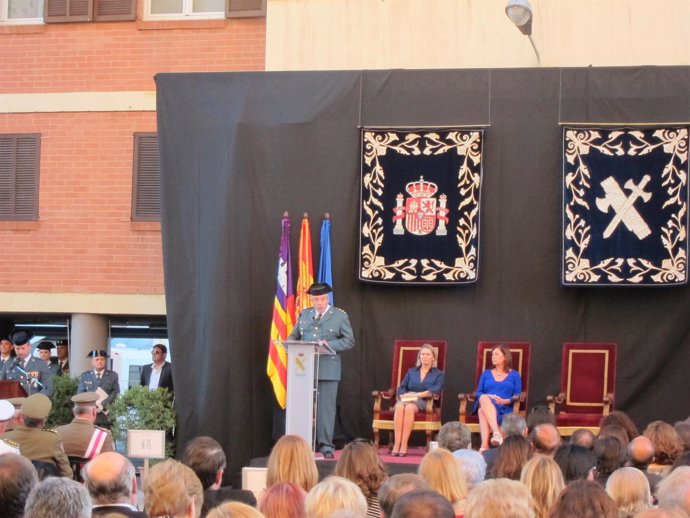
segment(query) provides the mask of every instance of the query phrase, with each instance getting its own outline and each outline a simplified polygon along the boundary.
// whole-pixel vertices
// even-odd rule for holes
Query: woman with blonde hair
[[[307,492],[318,483],[318,472],[311,449],[303,438],[293,435],[285,435],[278,440],[272,450],[268,460],[266,482],[268,488],[279,482],[293,482]]]
[[[443,387],[444,379],[444,373],[437,368],[438,352],[431,344],[423,344],[419,350],[415,367],[409,369],[397,390],[398,401],[394,408],[394,443],[390,455],[403,457],[407,455],[408,442],[414,422],[414,415],[418,412],[425,409],[429,400],[440,393]]]
[[[218,506],[211,510],[206,516],[206,518],[264,518],[263,514],[253,507],[241,502],[235,501],[229,501]]]
[[[549,457],[542,455],[536,455],[526,462],[521,472],[520,480],[531,492],[536,518],[547,518],[554,503],[557,499],[560,493],[565,487],[563,476],[559,466],[554,460]]]
[[[359,487],[349,480],[345,478],[337,476],[329,476],[312,488],[307,495],[305,505],[307,518],[327,518],[338,511],[345,510],[349,510],[354,512],[363,517],[367,514],[367,505],[365,497]]]
[[[468,495],[467,482],[461,471],[459,462],[452,453],[447,450],[440,448],[425,454],[419,468],[419,475],[425,479],[431,488],[439,493],[448,500],[453,506],[456,516],[461,517],[464,513],[465,503]]]
[[[629,518],[646,509],[651,508],[653,502],[650,489],[649,481],[642,471],[632,467],[624,467],[616,470],[609,477],[606,483],[606,491],[616,504],[621,518]]]
[[[258,508],[266,518],[304,518],[306,514],[305,504],[306,492],[296,484],[283,482],[272,485],[263,493],[259,502]]]
[[[388,477],[387,468],[380,459],[376,449],[367,439],[356,439],[345,446],[334,470],[334,474],[348,479],[356,484],[361,490],[367,500],[367,517],[372,518],[380,518],[381,511],[377,497],[378,490]]]

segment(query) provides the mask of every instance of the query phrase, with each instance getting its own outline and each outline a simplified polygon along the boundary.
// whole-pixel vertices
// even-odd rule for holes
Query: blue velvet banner
[[[676,285],[687,283],[688,130],[684,127],[646,128],[601,128],[565,127],[563,145],[563,220],[562,283],[567,286]]]
[[[454,128],[434,129],[375,129],[363,128],[362,136],[359,280],[378,283],[441,285],[474,283],[478,280],[479,208],[482,165],[483,130]]]

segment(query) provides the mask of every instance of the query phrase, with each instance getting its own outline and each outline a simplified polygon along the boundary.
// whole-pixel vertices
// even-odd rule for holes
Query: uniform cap
[[[323,295],[330,293],[333,291],[330,285],[326,283],[313,283],[306,292],[307,294],[316,296]]]
[[[6,421],[13,417],[15,410],[13,404],[6,400],[0,400],[0,421]]]
[[[42,341],[37,347],[38,350],[44,350],[51,351],[54,346],[52,342],[46,341]]]
[[[22,414],[26,417],[37,419],[42,419],[48,416],[52,407],[51,400],[43,394],[34,394],[26,398],[22,404]]]
[[[105,350],[93,350],[88,353],[87,357],[92,358],[101,357],[108,358],[109,356]]]
[[[98,395],[94,392],[84,392],[77,394],[70,399],[74,404],[87,405],[91,404],[95,405],[98,399]]]
[[[20,330],[15,330],[10,334],[10,339],[15,346],[19,346],[24,345],[30,342],[31,338],[34,336],[33,332],[29,330],[22,329]]]
[[[61,340],[56,340],[55,345],[56,343],[56,347],[67,346],[68,346],[68,341],[64,339],[59,339]]]

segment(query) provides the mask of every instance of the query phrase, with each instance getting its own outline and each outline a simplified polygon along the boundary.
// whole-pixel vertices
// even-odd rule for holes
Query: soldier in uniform
[[[91,459],[101,452],[115,451],[112,434],[109,430],[94,425],[97,416],[96,405],[99,396],[93,392],[83,392],[72,397],[74,418],[70,424],[60,426],[55,429],[62,438],[66,455]]]
[[[13,441],[19,445],[21,455],[33,461],[39,461],[56,467],[57,473],[71,478],[73,473],[66,455],[63,449],[61,438],[55,430],[42,430],[52,406],[50,399],[43,394],[34,394],[23,400],[22,409],[23,423],[12,430],[3,433],[0,439]]]
[[[33,336],[33,332],[26,330],[18,330],[11,333],[11,339],[14,344],[14,348],[16,353],[16,358],[5,363],[0,374],[0,379],[5,380],[12,380],[19,381],[27,394],[41,393],[49,397],[52,395],[53,391],[52,375],[45,362],[31,354],[32,348],[30,341]]]
[[[100,402],[96,404],[97,416],[95,422],[98,425],[110,428],[111,424],[107,416],[107,407],[120,394],[119,379],[117,373],[111,370],[106,369],[106,360],[109,356],[105,350],[93,350],[86,356],[91,358],[93,369],[82,373],[80,377],[77,393],[90,392],[98,393]],[[103,395],[107,396],[101,400],[100,399]]]
[[[16,355],[16,354],[13,348],[13,345],[9,338],[3,336],[0,340],[0,372],[6,363],[13,359]]]
[[[323,453],[325,458],[333,458],[333,435],[336,413],[336,403],[338,384],[341,377],[341,363],[340,352],[353,348],[355,342],[348,316],[343,310],[330,306],[328,293],[332,292],[332,288],[326,283],[313,283],[307,291],[310,296],[313,307],[303,310],[300,314],[297,322],[290,335],[289,340],[319,341],[326,344],[338,354],[332,355],[322,355],[319,360],[316,429],[317,449]]]
[[[56,344],[57,356],[57,360],[64,375],[69,375],[69,353],[67,340],[57,340]]]
[[[62,371],[56,357],[52,357],[50,354],[53,348],[53,343],[48,341],[41,341],[37,347],[38,352],[41,359],[46,362],[49,370],[53,376],[58,376],[62,375]]]

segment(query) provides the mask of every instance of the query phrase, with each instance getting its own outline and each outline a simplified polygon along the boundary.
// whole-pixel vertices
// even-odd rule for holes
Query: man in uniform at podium
[[[13,343],[16,354],[15,358],[6,362],[3,366],[0,375],[0,380],[12,380],[20,382],[27,395],[38,393],[44,394],[50,398],[53,392],[52,374],[44,361],[32,355],[32,351],[31,338],[33,338],[33,332],[26,330],[16,330],[11,334],[10,338]]]
[[[355,341],[348,315],[342,310],[329,305],[329,294],[333,290],[328,283],[313,283],[307,291],[310,296],[313,307],[305,309],[301,313],[288,339],[292,340],[313,341],[323,342],[338,354],[332,355],[323,355],[319,358],[316,429],[316,438],[317,450],[322,452],[325,458],[333,458],[333,435],[336,413],[336,403],[338,384],[341,377],[341,362],[340,353],[354,347]]]

